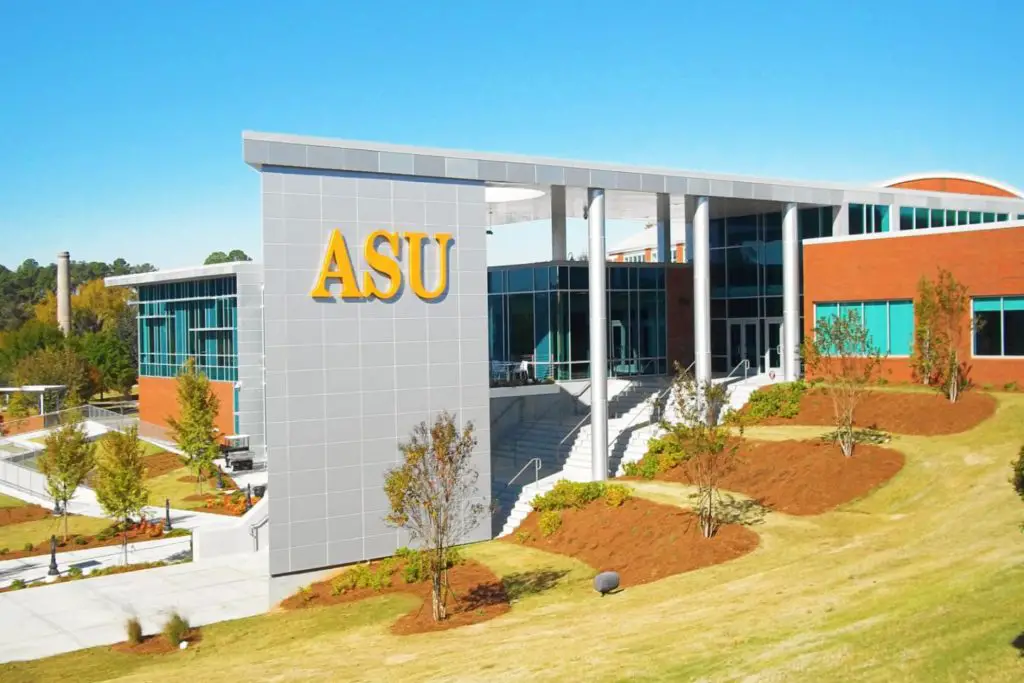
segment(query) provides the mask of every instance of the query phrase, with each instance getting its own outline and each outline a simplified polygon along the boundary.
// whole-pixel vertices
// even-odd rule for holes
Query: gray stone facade
[[[400,459],[398,447],[415,425],[445,410],[476,425],[479,446],[475,454],[482,503],[490,502],[489,370],[487,336],[486,208],[483,183],[477,182],[263,166],[263,322],[265,350],[266,424],[270,514],[270,573],[276,575],[310,570],[388,555],[409,540],[383,521],[389,507],[383,488],[384,473]],[[391,301],[312,298],[332,230],[340,231],[360,282],[368,270],[363,247],[369,235],[377,230],[452,234],[447,291],[436,300],[424,301],[409,288],[409,251],[404,242],[399,259],[404,287]],[[441,257],[432,241],[424,250],[424,283],[429,290],[439,281]],[[489,538],[490,528],[485,519],[469,541]],[[255,394],[245,393],[243,408],[255,407]],[[331,293],[339,294],[339,283],[333,280]],[[250,378],[247,371],[242,381],[243,392]]]

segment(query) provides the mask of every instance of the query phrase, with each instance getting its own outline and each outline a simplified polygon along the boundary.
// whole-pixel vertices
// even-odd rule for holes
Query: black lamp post
[[[51,554],[50,563],[48,571],[48,576],[59,576],[59,572],[56,559],[56,550],[57,544],[55,535],[51,535],[50,544],[50,550]]]
[[[172,526],[170,512],[170,507],[169,498],[165,498],[165,525],[166,531],[172,531]]]

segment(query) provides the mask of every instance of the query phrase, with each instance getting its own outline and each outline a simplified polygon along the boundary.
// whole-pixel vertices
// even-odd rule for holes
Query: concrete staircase
[[[531,503],[534,498],[547,492],[560,480],[589,481],[591,477],[591,430],[588,416],[570,420],[523,423],[512,437],[492,446],[492,500],[495,508],[491,526],[496,536],[511,534],[532,509]],[[630,437],[648,423],[650,415],[650,399],[667,386],[668,378],[640,378],[614,397],[608,404],[609,426],[610,473],[614,475],[627,451],[638,448]],[[532,458],[539,458],[540,466],[527,466]],[[517,473],[518,479],[507,484]],[[520,472],[525,465],[527,471]]]

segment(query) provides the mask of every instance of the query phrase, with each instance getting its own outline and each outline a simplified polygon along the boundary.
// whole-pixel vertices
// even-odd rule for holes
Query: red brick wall
[[[917,233],[905,236],[804,245],[804,305],[805,337],[814,329],[814,302],[908,299],[915,298],[918,280],[923,276],[934,279],[940,267],[950,271],[959,281],[967,285],[971,296],[1024,294],[1024,227],[937,234]],[[970,379],[977,384],[1001,385],[1013,381],[1024,384],[1024,359],[972,358],[969,320],[965,320],[963,356],[970,367]],[[891,381],[906,381],[912,379],[908,359],[887,359],[885,368]]]
[[[44,429],[44,421],[42,417],[37,415],[22,418],[8,418],[0,415],[0,434],[11,436],[28,433]]]
[[[644,254],[643,261],[648,263],[652,262],[652,249],[648,248],[644,250]]]
[[[139,377],[139,415],[141,421],[166,427],[168,417],[178,418],[180,414],[177,403],[176,380],[172,378]],[[224,435],[234,434],[234,382],[211,381],[210,385],[220,404],[217,418],[215,423]]]
[[[667,342],[667,356],[671,373],[673,361],[677,361],[686,367],[694,360],[693,277],[692,267],[688,265],[671,265],[667,265],[666,280]]]

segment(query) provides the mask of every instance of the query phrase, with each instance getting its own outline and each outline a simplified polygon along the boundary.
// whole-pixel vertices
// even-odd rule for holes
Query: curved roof
[[[880,186],[906,189],[957,193],[962,194],[999,196],[1018,198],[1024,198],[1024,192],[1012,186],[989,178],[954,172],[932,172],[906,175],[883,182]]]

